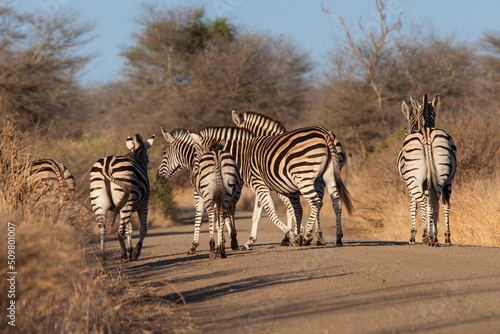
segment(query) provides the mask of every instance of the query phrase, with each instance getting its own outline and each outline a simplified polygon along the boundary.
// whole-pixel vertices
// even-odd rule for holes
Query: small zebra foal
[[[162,129],[163,136],[169,145],[163,152],[163,158],[157,173],[157,179],[158,183],[164,183],[178,170],[183,166],[190,170],[191,182],[193,187],[196,213],[195,220],[195,232],[192,247],[188,250],[188,254],[195,254],[197,246],[202,219],[203,209],[207,211],[209,219],[210,241],[210,258],[215,259],[214,224],[217,223],[218,237],[218,248],[221,259],[226,257],[223,232],[224,227],[221,218],[225,223],[231,236],[231,246],[233,250],[238,250],[234,221],[235,207],[241,194],[242,181],[234,159],[228,152],[220,150],[218,145],[213,145],[208,149],[203,149],[199,142],[198,136],[183,129],[176,129],[171,134]]]
[[[131,152],[124,156],[109,156],[101,158],[93,165],[90,175],[90,194],[91,206],[98,224],[101,247],[101,257],[105,260],[106,215],[109,210],[113,213],[112,225],[118,213],[120,213],[120,225],[118,231],[118,238],[121,248],[121,258],[124,262],[137,260],[140,255],[144,239],[147,233],[147,219],[149,195],[149,182],[147,173],[148,161],[147,150],[153,145],[154,135],[144,143],[140,135],[136,134],[133,138],[128,137],[125,143]],[[140,222],[140,232],[139,241],[134,250],[132,246],[132,225],[130,221],[131,214],[137,210]],[[125,235],[127,240],[127,245],[125,245]]]

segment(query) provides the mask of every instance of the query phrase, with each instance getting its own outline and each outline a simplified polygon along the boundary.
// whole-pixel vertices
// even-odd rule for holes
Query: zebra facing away
[[[210,242],[210,258],[215,259],[214,224],[217,223],[218,239],[218,250],[222,259],[226,257],[223,232],[224,228],[223,220],[227,227],[231,238],[231,246],[234,251],[238,249],[237,235],[234,223],[235,206],[239,199],[241,194],[242,181],[234,159],[228,152],[220,150],[217,142],[205,150],[189,131],[182,129],[176,129],[171,134],[162,129],[163,136],[169,145],[163,152],[163,157],[155,179],[160,183],[164,183],[180,168],[185,167],[189,169],[194,193],[196,215],[195,216],[195,230],[192,247],[188,250],[188,254],[195,254],[199,241],[199,234],[202,220],[203,209],[207,211],[209,220]]]
[[[310,242],[313,225],[319,217],[319,211],[322,206],[325,184],[328,189],[337,218],[337,227],[341,227],[341,201],[345,203],[348,212],[352,212],[352,206],[349,194],[340,177],[340,161],[334,145],[335,137],[331,132],[322,127],[312,127],[297,129],[293,131],[275,136],[253,137],[252,133],[247,130],[234,127],[211,127],[200,130],[200,140],[206,148],[215,139],[222,142],[225,150],[229,151],[236,160],[244,183],[257,195],[259,201],[264,207],[272,222],[280,228],[286,234],[292,245],[300,245],[300,239],[294,231],[283,224],[277,216],[271,196],[271,190],[286,196],[299,192],[304,196],[311,206],[311,212],[305,230],[305,240]],[[250,238],[244,247],[250,249],[256,240],[256,230],[253,225]],[[341,242],[342,234],[337,234],[337,242]]]
[[[153,145],[154,135],[144,143],[141,135],[137,134],[133,137],[128,137],[125,144],[130,151],[126,156],[109,156],[99,159],[93,166],[90,173],[90,194],[91,206],[96,218],[99,230],[101,249],[101,255],[104,261],[105,255],[106,215],[109,210],[113,213],[112,225],[118,213],[120,214],[120,224],[117,235],[121,248],[121,258],[124,262],[137,260],[140,255],[144,239],[147,233],[147,219],[149,195],[149,182],[147,173],[148,161],[147,150]],[[134,249],[132,246],[132,225],[130,221],[131,215],[137,210],[140,222],[140,232],[139,241]]]
[[[61,163],[53,159],[37,159],[37,160],[30,162],[21,168],[19,172],[23,174],[26,181],[26,191],[29,193],[36,193],[40,196],[48,195],[54,197],[59,197],[59,206],[62,206],[65,200],[75,200],[75,195],[76,187],[74,178],[68,168]]]
[[[407,120],[406,135],[402,149],[398,156],[397,165],[399,175],[406,184],[410,195],[410,210],[412,222],[411,235],[409,243],[415,244],[417,203],[420,207],[423,223],[423,243],[433,246],[438,244],[437,237],[437,223],[439,212],[439,200],[442,194],[443,209],[445,218],[445,244],[450,246],[451,242],[449,224],[450,201],[453,179],[456,169],[456,146],[451,137],[443,130],[429,126],[434,125],[435,109],[439,102],[438,95],[431,103],[427,102],[426,94],[421,105],[411,97],[411,108],[403,101],[401,109]]]
[[[233,110],[232,115],[233,122],[240,128],[246,129],[250,131],[257,137],[281,134],[286,132],[286,128],[279,122],[265,115],[259,113],[248,111],[238,113]],[[287,206],[287,213],[288,227],[292,229],[292,219],[295,219],[297,227],[295,231],[297,233],[299,226],[302,231],[303,227],[300,224],[302,217],[302,207],[300,203],[300,191],[294,194],[290,194],[290,201],[286,195],[277,194]],[[335,138],[335,149],[338,155],[340,166],[342,169],[344,156],[341,142],[332,134]],[[262,207],[256,198],[253,216],[253,221],[256,226],[261,216]],[[317,245],[325,245],[318,219],[316,222]],[[341,226],[338,226],[337,235],[342,235]],[[342,245],[341,240],[337,240],[337,245]],[[282,245],[286,244],[286,238],[282,240]]]

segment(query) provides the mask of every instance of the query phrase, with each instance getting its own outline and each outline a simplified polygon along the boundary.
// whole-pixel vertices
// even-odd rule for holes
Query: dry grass
[[[75,203],[68,201],[60,209],[58,202],[45,198],[38,201],[19,201],[23,198],[29,198],[31,194],[22,194],[24,179],[14,172],[28,153],[24,141],[26,134],[20,132],[13,121],[15,117],[4,112],[1,116],[0,139],[1,165],[0,176],[0,230],[2,249],[7,250],[7,222],[15,223],[16,281],[16,328],[7,325],[8,318],[4,315],[0,323],[0,332],[41,333],[112,333],[116,332],[139,333],[183,333],[192,331],[192,326],[186,318],[174,313],[170,302],[164,299],[162,294],[152,288],[134,284],[134,278],[123,273],[120,268],[112,265],[103,266],[96,258],[97,236],[94,216],[81,203],[86,201],[82,196]],[[7,251],[1,251],[0,258],[1,263],[7,263]],[[0,283],[0,290],[8,291],[7,282],[4,278]],[[7,310],[8,298],[2,298],[0,302],[2,309]],[[152,211],[152,220],[164,220],[164,217]]]

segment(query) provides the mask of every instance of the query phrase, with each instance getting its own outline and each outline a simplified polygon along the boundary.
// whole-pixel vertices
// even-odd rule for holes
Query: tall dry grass
[[[28,147],[25,140],[28,134],[18,131],[14,115],[1,108],[0,137],[1,162],[0,185],[0,228],[1,244],[0,262],[7,263],[7,223],[15,223],[15,251],[16,289],[15,293],[16,317],[15,327],[8,325],[9,317],[1,316],[0,333],[112,333],[119,332],[142,333],[184,333],[193,330],[187,318],[175,314],[169,301],[165,300],[162,293],[151,287],[133,285],[133,277],[129,277],[113,264],[102,264],[97,259],[96,227],[93,215],[84,207],[69,200],[60,208],[57,201],[43,200],[35,203],[20,200],[19,192],[25,180],[13,171],[23,163],[32,147]],[[8,298],[3,293],[0,303],[2,310],[7,310]],[[0,281],[0,290],[7,292],[9,282],[4,279]]]

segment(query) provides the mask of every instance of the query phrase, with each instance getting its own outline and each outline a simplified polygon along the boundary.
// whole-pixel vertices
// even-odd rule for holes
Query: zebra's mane
[[[286,129],[284,125],[279,121],[273,118],[263,114],[257,112],[249,111],[245,111],[240,113],[241,115],[246,115],[244,114],[250,115],[254,115],[257,120],[259,118],[267,120],[273,123],[282,130],[285,131],[286,131]],[[246,119],[245,116],[244,117],[244,119]]]
[[[194,144],[194,142],[190,134],[189,130],[181,128],[175,128],[170,134],[174,137],[188,143]]]
[[[253,133],[247,129],[241,128],[234,126],[208,126],[200,129],[199,133],[201,137],[213,136],[221,133],[225,133],[226,137],[228,135],[232,138],[238,137],[240,139],[249,139],[254,137]]]

